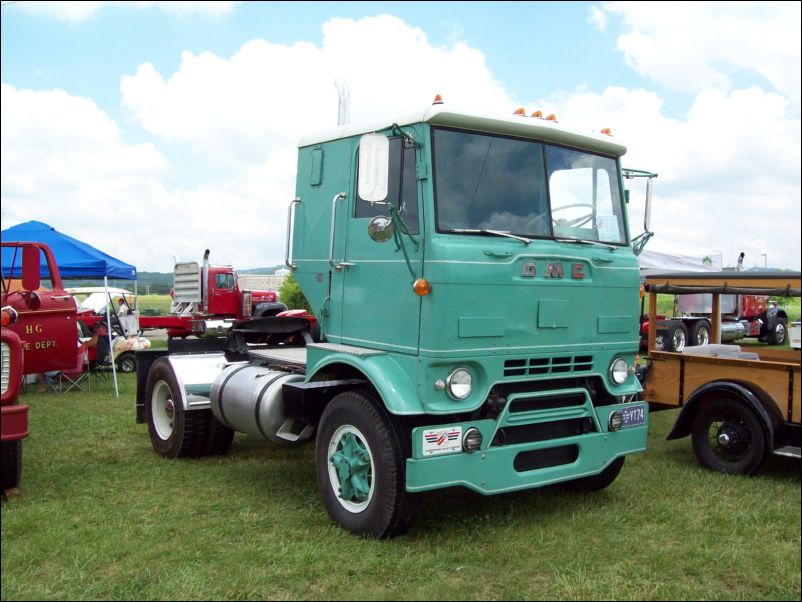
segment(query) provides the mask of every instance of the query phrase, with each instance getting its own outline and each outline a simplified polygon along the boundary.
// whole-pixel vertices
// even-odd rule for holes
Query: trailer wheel
[[[710,469],[732,474],[755,474],[765,457],[766,446],[764,433],[758,418],[752,410],[743,403],[733,399],[715,399],[704,405],[695,418],[692,430],[692,438],[693,448],[699,462]]]
[[[779,316],[775,321],[773,326],[769,329],[767,340],[768,344],[773,345],[782,345],[786,342],[787,336],[787,319]]]
[[[419,504],[419,496],[405,491],[405,461],[409,454],[409,438],[373,396],[363,391],[347,391],[336,396],[325,408],[319,425],[316,446],[316,468],[319,485],[326,509],[334,522],[357,535],[385,538],[404,533],[412,526]]]
[[[690,340],[690,345],[697,346],[710,344],[710,329],[707,323],[700,321],[694,324],[691,331]]]
[[[622,468],[626,458],[623,456],[616,459],[599,474],[566,482],[565,486],[570,489],[580,492],[591,492],[601,490],[609,486],[616,479]]]
[[[171,458],[204,455],[207,415],[202,411],[185,411],[181,399],[179,386],[169,362],[164,358],[159,358],[152,366],[147,378],[145,411],[151,442],[155,451],[165,457]]]
[[[134,354],[130,352],[126,352],[117,358],[117,362],[120,372],[125,373],[129,373],[136,372],[137,367],[137,363]]]
[[[2,472],[2,483],[3,491],[15,488],[19,485],[21,479],[22,463],[22,440],[4,442],[0,445],[1,449],[2,462],[1,466]]]

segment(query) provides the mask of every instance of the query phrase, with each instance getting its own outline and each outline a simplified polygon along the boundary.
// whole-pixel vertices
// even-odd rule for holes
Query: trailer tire
[[[379,401],[366,391],[356,390],[342,393],[334,397],[324,410],[319,424],[316,445],[316,470],[320,489],[326,509],[334,522],[356,535],[387,538],[406,532],[413,524],[420,502],[419,495],[405,491],[405,462],[409,454],[409,436],[385,410]]]
[[[692,440],[693,448],[699,462],[710,469],[731,474],[754,474],[760,466],[766,454],[766,438],[759,418],[745,403],[729,398],[720,398],[711,401],[702,406],[694,420],[692,431]]]
[[[186,411],[182,404],[179,385],[172,369],[166,358],[159,358],[152,366],[147,378],[145,405],[146,420],[152,445],[155,451],[161,455],[168,458],[187,457],[196,457],[204,455],[206,446],[207,417],[204,411]]]
[[[771,345],[784,345],[787,339],[787,319],[782,317],[777,317],[767,333],[767,342]]]
[[[625,462],[625,456],[618,457],[599,474],[566,482],[565,486],[571,490],[584,493],[602,490],[614,482],[621,470]]]
[[[2,462],[1,466],[2,472],[2,483],[3,491],[16,488],[19,484],[21,479],[22,465],[22,440],[8,441],[1,444],[1,450]]]

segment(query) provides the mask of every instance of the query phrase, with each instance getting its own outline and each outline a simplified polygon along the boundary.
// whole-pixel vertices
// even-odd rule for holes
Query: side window
[[[400,137],[390,138],[389,178],[387,202],[396,206],[407,227],[411,233],[415,234],[419,233],[418,217],[418,202],[416,168],[416,156],[414,144],[409,144]],[[379,215],[386,215],[387,211],[384,207],[377,205],[372,205],[358,197],[355,212],[355,218],[369,218]]]
[[[227,273],[221,274],[216,274],[216,287],[219,289],[234,289],[234,281],[233,274]]]

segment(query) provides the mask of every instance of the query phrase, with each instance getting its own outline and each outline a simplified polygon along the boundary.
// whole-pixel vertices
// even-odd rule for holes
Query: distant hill
[[[172,287],[172,272],[163,273],[159,272],[138,271],[137,276],[137,286],[139,294],[169,294]],[[103,286],[103,280],[85,280],[64,280],[64,286],[68,288],[77,287]],[[285,266],[277,265],[277,266],[239,270],[237,271],[242,274],[274,274],[276,270],[280,269]],[[109,286],[124,288],[133,291],[135,282],[126,280],[109,280]]]

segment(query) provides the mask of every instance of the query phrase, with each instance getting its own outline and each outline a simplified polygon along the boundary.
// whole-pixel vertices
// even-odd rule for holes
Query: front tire
[[[769,345],[784,345],[787,338],[787,319],[778,316],[775,321],[768,334],[767,341]]]
[[[754,474],[760,466],[765,456],[766,448],[765,436],[759,419],[751,409],[742,402],[731,399],[717,399],[711,401],[701,408],[693,424],[692,435],[693,448],[699,462],[710,469],[731,474]]]
[[[599,474],[570,481],[565,484],[569,489],[583,493],[597,491],[604,489],[614,482],[621,470],[625,461],[625,457],[623,456],[616,459]]]
[[[337,395],[326,407],[319,422],[316,446],[316,467],[318,482],[326,509],[334,522],[357,535],[386,538],[406,532],[413,524],[419,505],[419,496],[405,491],[405,462],[409,454],[409,436],[385,410],[380,401],[365,391],[349,391]]]
[[[2,486],[4,491],[18,487],[21,479],[22,463],[22,440],[4,442],[0,445],[1,449],[0,454],[2,457]]]
[[[133,353],[127,352],[118,357],[117,361],[118,365],[119,371],[123,373],[131,373],[136,372],[137,368],[137,362],[135,357]]]

